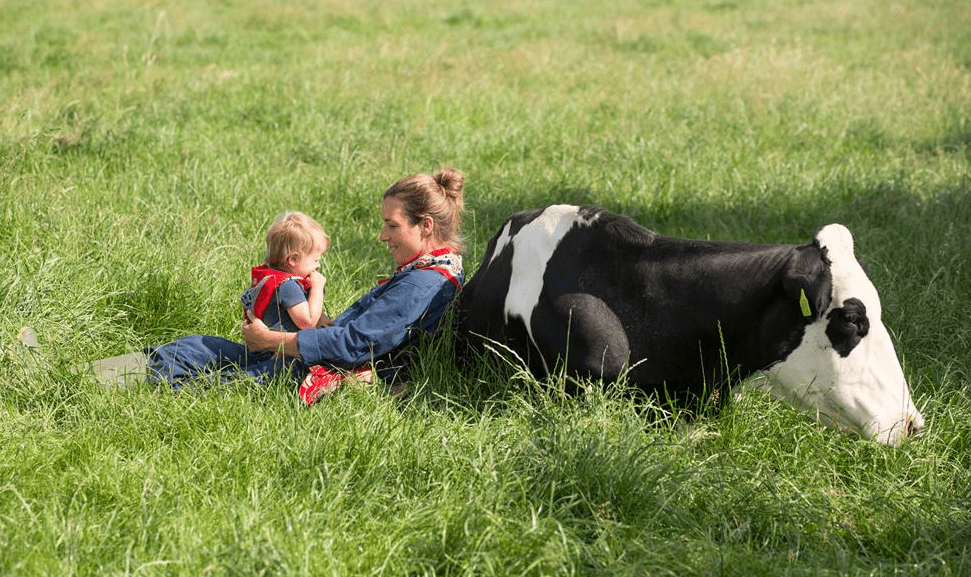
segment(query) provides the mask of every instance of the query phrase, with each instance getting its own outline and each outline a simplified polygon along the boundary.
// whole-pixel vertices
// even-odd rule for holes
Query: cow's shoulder
[[[525,226],[529,224],[542,214],[543,210],[541,209],[531,209],[514,214],[506,219],[505,225],[502,227],[509,235],[514,236]]]

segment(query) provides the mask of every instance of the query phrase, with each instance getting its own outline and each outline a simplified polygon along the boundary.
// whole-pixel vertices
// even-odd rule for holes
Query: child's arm
[[[325,279],[321,273],[314,271],[309,277],[312,284],[307,296],[307,300],[288,308],[287,312],[295,324],[301,329],[318,326],[323,309],[323,303]]]

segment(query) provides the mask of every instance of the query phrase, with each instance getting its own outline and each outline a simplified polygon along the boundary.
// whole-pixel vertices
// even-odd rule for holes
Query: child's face
[[[321,258],[326,251],[324,242],[322,238],[316,238],[313,250],[309,253],[295,253],[288,257],[288,272],[300,277],[308,277],[311,273],[319,268]]]

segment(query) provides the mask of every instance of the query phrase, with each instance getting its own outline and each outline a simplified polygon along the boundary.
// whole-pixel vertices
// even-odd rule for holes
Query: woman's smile
[[[388,197],[382,201],[382,217],[384,225],[378,239],[386,244],[396,264],[400,266],[406,263],[414,256],[426,251],[426,241],[428,237],[423,228],[423,221],[413,224],[404,208],[403,202],[394,197]]]

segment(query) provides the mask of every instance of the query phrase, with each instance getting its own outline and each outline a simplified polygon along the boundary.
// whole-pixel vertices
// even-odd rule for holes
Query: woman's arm
[[[301,358],[307,364],[326,362],[347,368],[358,366],[392,350],[412,338],[415,333],[436,329],[446,305],[454,295],[454,288],[438,272],[423,270],[403,274],[369,292],[342,314],[332,327],[302,330],[298,334],[297,343]]]
[[[305,364],[319,364],[325,362],[348,368],[366,363],[374,358],[392,350],[411,338],[414,330],[427,331],[436,328],[446,306],[455,294],[454,287],[435,271],[415,271],[374,289],[360,299],[339,317],[334,325],[329,327],[305,329],[296,334],[270,331],[264,323],[248,315],[250,322],[244,324],[242,330],[247,346],[254,351],[281,351],[288,356],[300,358]]]

